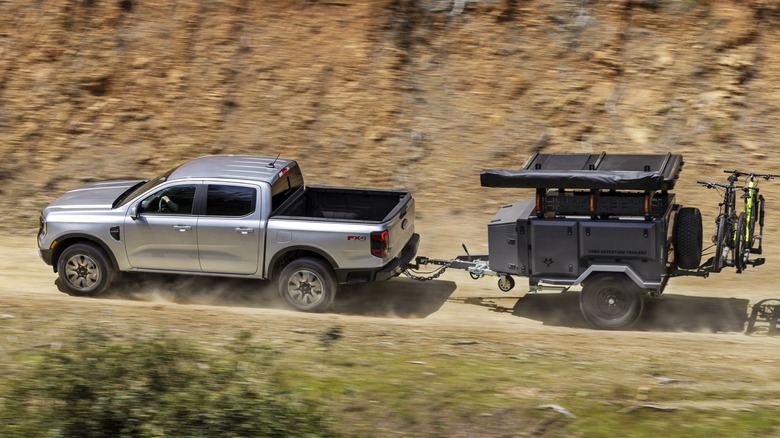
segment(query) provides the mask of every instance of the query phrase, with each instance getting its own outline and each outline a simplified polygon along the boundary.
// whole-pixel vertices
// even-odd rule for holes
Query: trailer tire
[[[674,232],[674,253],[677,266],[683,269],[697,269],[701,263],[703,243],[702,232],[702,217],[699,209],[691,207],[680,208],[676,218]]]
[[[331,268],[321,260],[307,257],[292,261],[282,271],[278,280],[278,284],[281,297],[288,305],[298,310],[306,312],[324,312],[330,308],[336,295],[338,284]]]
[[[644,295],[642,291],[636,284],[623,274],[607,273],[609,274],[598,274],[592,278],[589,278],[580,295],[580,309],[583,316],[590,325],[598,329],[613,330],[630,328],[640,318],[644,305]]]

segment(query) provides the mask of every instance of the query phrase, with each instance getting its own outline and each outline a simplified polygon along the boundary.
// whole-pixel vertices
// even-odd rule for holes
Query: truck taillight
[[[388,233],[387,230],[379,232],[371,232],[371,254],[382,259],[388,255]]]

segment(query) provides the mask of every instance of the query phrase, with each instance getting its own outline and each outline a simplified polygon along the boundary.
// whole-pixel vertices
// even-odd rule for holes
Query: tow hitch
[[[436,279],[440,276],[449,268],[463,270],[467,270],[472,279],[477,280],[487,276],[498,276],[498,286],[501,291],[507,292],[513,289],[515,285],[515,281],[510,275],[494,271],[489,268],[488,255],[470,255],[464,244],[463,247],[466,255],[462,255],[455,258],[447,260],[443,259],[434,259],[422,256],[416,257],[414,264],[410,264],[404,274],[410,278],[419,281],[427,281]],[[425,265],[435,265],[440,267],[428,272],[420,272],[420,268]]]

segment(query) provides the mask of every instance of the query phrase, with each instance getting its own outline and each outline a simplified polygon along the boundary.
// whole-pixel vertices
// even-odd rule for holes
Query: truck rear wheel
[[[283,269],[278,281],[281,298],[290,306],[298,310],[309,312],[322,312],[331,307],[337,289],[337,283],[332,270],[327,264],[320,260],[312,258],[301,258],[291,262]]]
[[[676,264],[683,269],[697,269],[700,265],[701,261],[703,244],[702,231],[702,218],[699,208],[686,207],[680,209],[676,217],[674,233],[674,252]]]
[[[644,306],[644,295],[641,290],[636,284],[623,274],[601,274],[589,280],[583,287],[580,297],[580,308],[583,316],[589,324],[598,329],[623,329],[631,327],[640,317]]]
[[[61,288],[68,294],[76,296],[95,296],[105,291],[111,283],[115,274],[113,267],[103,250],[92,244],[84,243],[78,243],[70,246],[63,251],[58,260],[57,267]]]

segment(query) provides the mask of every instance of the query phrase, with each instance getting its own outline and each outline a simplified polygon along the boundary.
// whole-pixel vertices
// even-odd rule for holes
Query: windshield
[[[170,175],[176,168],[173,168],[162,175],[156,178],[143,182],[137,184],[131,187],[116,199],[111,208],[116,208],[125,204],[139,195],[156,186],[166,181]]]

